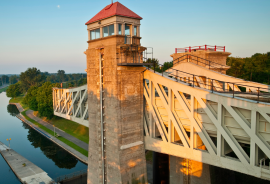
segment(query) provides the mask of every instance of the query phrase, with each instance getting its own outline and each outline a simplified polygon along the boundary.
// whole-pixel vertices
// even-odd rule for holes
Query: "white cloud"
[[[60,5],[57,5],[57,8],[60,8]]]

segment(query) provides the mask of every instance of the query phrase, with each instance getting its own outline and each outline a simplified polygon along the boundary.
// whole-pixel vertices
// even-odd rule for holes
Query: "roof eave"
[[[97,22],[114,16],[119,16],[131,18],[136,19],[142,20],[144,18],[140,17],[141,18],[128,16],[124,15],[116,14],[111,16],[110,16],[96,20],[88,23],[89,22],[85,23],[85,25],[89,25],[89,24]]]

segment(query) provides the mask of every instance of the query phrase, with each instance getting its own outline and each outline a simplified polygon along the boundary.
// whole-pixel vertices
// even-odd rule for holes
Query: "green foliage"
[[[269,84],[270,74],[270,52],[269,52],[265,54],[257,53],[253,55],[249,58],[227,57],[227,65],[231,66],[231,68],[227,71],[227,75],[230,75],[239,78],[243,78],[243,79],[262,83]]]
[[[25,96],[23,100],[23,103],[27,104],[29,107],[31,109],[35,111],[39,110],[38,109],[38,104],[36,99],[37,95],[37,91],[38,87],[36,86],[31,86],[28,90],[26,95]]]
[[[10,76],[9,80],[10,84],[14,84],[18,82],[19,81],[19,77],[17,75],[13,75],[11,76]]]
[[[159,72],[160,74],[163,70],[163,72],[172,67],[173,65],[173,61],[167,62],[162,63],[164,64],[159,64],[159,60],[155,58],[151,59],[149,58],[143,63],[153,63],[153,66],[150,67],[153,71],[155,67],[155,71]]]
[[[51,119],[53,116],[54,115],[53,110],[53,102],[52,91],[52,87],[54,87],[54,85],[49,82],[45,82],[42,86],[37,89],[37,93],[36,100],[38,104],[38,110],[40,115],[49,119]]]
[[[38,68],[32,67],[34,68],[28,68],[24,73],[23,71],[20,75],[20,79],[22,86],[21,84],[22,89],[26,92],[31,86],[39,86],[45,81],[46,77],[45,75],[41,74],[40,70],[36,69]]]
[[[57,76],[59,80],[59,82],[63,82],[66,81],[66,77],[65,72],[64,70],[58,70]]]
[[[2,85],[10,83],[9,82],[9,77],[6,75],[2,75],[0,79],[1,81],[1,83]]]
[[[19,81],[18,83],[10,85],[6,91],[6,96],[9,97],[14,98],[20,95],[21,93],[22,95],[21,84]]]

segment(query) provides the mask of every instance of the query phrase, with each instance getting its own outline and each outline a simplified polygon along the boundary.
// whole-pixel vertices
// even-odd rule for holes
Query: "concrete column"
[[[123,23],[122,26],[122,35],[125,35],[125,23]]]
[[[183,159],[179,157],[177,157],[170,155],[169,158],[169,162],[170,178],[170,184],[182,184],[184,180],[184,173],[182,172],[183,168],[181,164],[181,163]]]
[[[86,30],[88,31],[88,42],[91,38],[90,33],[90,30]]]
[[[118,24],[116,22],[114,25],[114,29],[115,35],[118,35]]]
[[[140,37],[140,25],[138,25],[137,28],[137,36]]]
[[[103,28],[104,27],[100,26],[100,38],[103,38]]]

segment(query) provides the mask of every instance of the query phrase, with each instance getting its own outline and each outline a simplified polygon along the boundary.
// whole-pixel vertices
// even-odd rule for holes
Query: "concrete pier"
[[[47,173],[37,166],[19,154],[13,150],[8,148],[6,145],[1,142],[0,143],[0,152],[3,157],[15,174],[19,179],[22,183],[33,184],[46,184],[53,183],[51,178],[47,175]]]

